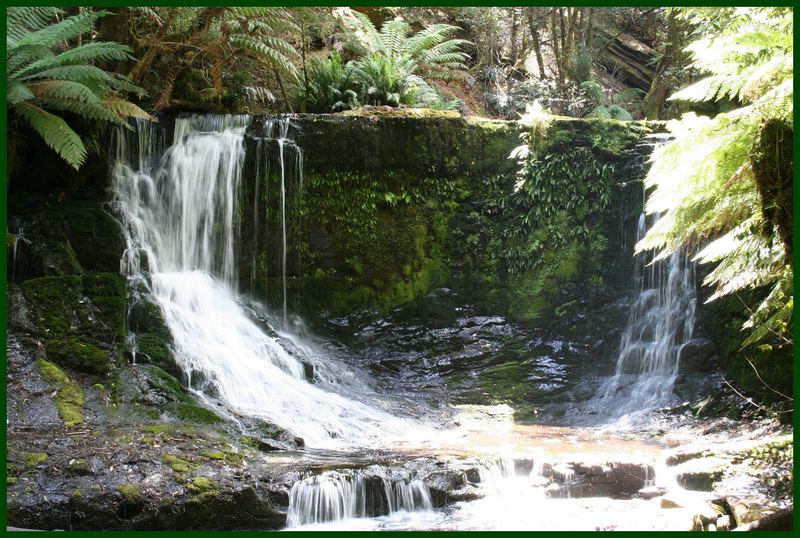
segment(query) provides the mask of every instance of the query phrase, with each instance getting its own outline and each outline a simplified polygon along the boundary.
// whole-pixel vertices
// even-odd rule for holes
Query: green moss
[[[27,280],[20,285],[26,298],[32,303],[36,317],[35,321],[42,330],[42,334],[55,335],[65,335],[71,331],[71,326],[69,314],[72,310],[73,305],[77,304],[80,299],[81,291],[81,277],[75,275],[60,277],[46,277]]]
[[[148,365],[146,369],[151,381],[157,383],[158,389],[170,395],[180,402],[189,403],[193,402],[192,398],[185,392],[177,379],[160,368],[156,366]]]
[[[169,423],[158,423],[156,424],[149,424],[142,427],[143,431],[156,435],[161,435],[167,433],[173,433],[176,429],[176,425]]]
[[[170,347],[170,341],[158,334],[154,333],[141,333],[136,335],[136,344],[138,348],[138,354],[145,357],[150,362],[170,372],[175,372],[179,371]]]
[[[7,479],[7,484],[8,486],[12,486],[17,483],[18,478],[14,476],[8,476]]]
[[[259,449],[259,443],[257,439],[251,436],[244,435],[240,437],[240,442],[245,446],[255,449]]]
[[[65,340],[49,340],[46,344],[48,356],[61,365],[83,372],[103,376],[110,373],[114,365],[107,352],[99,348],[91,341],[78,337],[70,337]]]
[[[85,459],[74,459],[69,462],[69,470],[72,474],[79,475],[83,475],[88,474],[92,471],[88,463]]]
[[[99,316],[111,331],[112,338],[116,337],[118,342],[123,342],[126,332],[125,328],[126,306],[126,294],[125,277],[116,273],[96,273],[84,275],[83,280],[84,291],[91,301],[93,306],[99,311]]]
[[[207,450],[202,452],[202,456],[203,455],[208,458],[214,460],[224,460],[225,458],[225,453],[221,451],[217,451]]]
[[[32,469],[44,463],[48,460],[48,453],[23,453],[23,457],[25,464],[26,469]]]
[[[182,402],[170,406],[169,409],[174,415],[182,420],[194,423],[211,425],[223,422],[223,419],[210,410],[191,403],[186,403]]]
[[[194,493],[200,493],[210,491],[219,490],[219,485],[215,482],[205,477],[198,476],[193,478],[187,486],[187,490]]]
[[[437,118],[460,119],[460,113],[456,111],[422,108],[412,108],[404,107],[400,108],[384,106],[366,106],[360,108],[343,111],[337,114],[343,116],[371,116],[397,118]]]
[[[117,485],[116,489],[122,496],[126,504],[134,505],[142,502],[143,498],[140,485],[128,483]]]
[[[37,363],[44,379],[56,389],[56,394],[53,398],[60,415],[67,427],[71,427],[84,423],[83,410],[85,399],[84,393],[79,385],[69,379],[69,377],[56,365],[44,359],[40,358]]]
[[[162,458],[163,463],[170,467],[175,473],[186,473],[196,468],[196,464],[186,459],[176,456],[173,454],[165,454]]]

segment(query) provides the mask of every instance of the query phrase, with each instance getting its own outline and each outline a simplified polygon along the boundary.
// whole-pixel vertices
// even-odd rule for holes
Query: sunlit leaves
[[[668,125],[675,139],[655,151],[645,186],[652,189],[646,208],[648,213],[661,215],[659,220],[636,247],[637,251],[656,250],[660,259],[679,249],[687,249],[696,253],[695,260],[715,264],[704,283],[715,288],[711,300],[746,289],[769,287],[772,291],[756,308],[743,328],[750,331],[743,346],[755,345],[767,338],[791,339],[790,326],[793,299],[791,289],[793,271],[783,245],[762,213],[762,201],[757,190],[751,159],[760,128],[768,118],[777,118],[791,126],[793,108],[792,11],[780,8],[739,8],[725,11],[718,27],[689,46],[696,67],[708,76],[673,95],[671,99],[702,102],[726,99],[740,106],[711,118],[688,114]],[[717,13],[689,10],[698,22]]]

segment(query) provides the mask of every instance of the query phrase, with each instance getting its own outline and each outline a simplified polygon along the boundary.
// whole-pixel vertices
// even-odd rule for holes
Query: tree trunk
[[[793,266],[793,131],[789,124],[777,119],[770,119],[761,125],[750,159],[756,184],[761,200],[762,212],[767,221],[776,228],[784,247],[788,263]],[[771,235],[773,227],[768,227],[764,234]]]
[[[558,15],[556,8],[552,8],[550,14],[550,26],[552,45],[557,70],[557,79],[559,87],[564,85],[564,75],[562,67],[561,54],[561,49],[559,45],[559,38],[557,25]]]
[[[510,43],[510,56],[511,64],[514,65],[516,64],[518,57],[518,27],[517,8],[510,8],[511,14]]]
[[[539,72],[539,78],[543,81],[546,77],[544,66],[544,63],[541,50],[541,43],[538,29],[533,14],[533,8],[528,8],[528,14],[527,12],[529,29],[531,35],[533,47]]]
[[[672,89],[664,74],[668,68],[678,63],[683,52],[684,33],[676,18],[676,11],[671,10],[668,20],[669,30],[668,39],[663,54],[658,62],[653,80],[643,100],[641,107],[644,118],[652,120],[663,119],[663,112],[666,100]]]
[[[272,68],[276,77],[277,82],[280,88],[282,96],[287,107],[289,112],[293,114],[293,109],[284,86],[282,79],[277,69]]]

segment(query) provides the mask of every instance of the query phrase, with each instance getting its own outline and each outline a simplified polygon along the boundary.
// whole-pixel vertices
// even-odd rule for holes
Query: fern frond
[[[74,48],[57,55],[40,59],[19,70],[16,76],[20,78],[24,78],[37,71],[59,66],[84,64],[93,62],[118,61],[132,59],[129,53],[131,49],[118,43],[100,42],[92,42]]]
[[[91,31],[96,20],[110,13],[106,11],[85,11],[69,17],[59,22],[44,27],[28,34],[24,36],[17,41],[17,46],[37,44],[48,47],[52,47],[60,43],[68,41]]]
[[[118,97],[108,97],[101,102],[105,108],[111,112],[121,117],[130,118],[137,118],[152,121],[159,121],[154,117],[136,105]]]
[[[410,26],[405,21],[397,20],[392,20],[384,23],[380,31],[380,50],[387,56],[391,58],[400,55],[402,45],[406,38]]]
[[[6,26],[7,30],[7,41],[10,49],[12,45],[17,45],[19,40],[29,33],[40,30],[52,21],[64,11],[55,7],[33,6],[10,6],[6,8],[7,18]]]
[[[37,99],[53,99],[76,100],[82,102],[99,104],[101,99],[86,86],[77,82],[60,80],[46,80],[30,84],[30,89],[35,95]]]
[[[28,85],[16,80],[10,80],[7,84],[7,102],[12,105],[15,105],[21,102],[30,100],[34,98],[34,95]]]
[[[73,168],[78,169],[86,159],[86,150],[80,138],[67,124],[63,119],[40,108],[30,103],[20,103],[13,109],[27,121],[42,138],[46,144],[58,153]]]
[[[46,109],[53,110],[67,111],[88,119],[104,121],[118,125],[127,125],[127,122],[121,117],[107,109],[101,104],[74,100],[43,98],[37,98],[36,103]]]
[[[279,69],[293,78],[297,80],[298,76],[297,69],[284,54],[268,46],[258,39],[245,35],[236,35],[231,37],[230,41],[231,45],[249,53],[258,60],[268,64],[273,67]]]

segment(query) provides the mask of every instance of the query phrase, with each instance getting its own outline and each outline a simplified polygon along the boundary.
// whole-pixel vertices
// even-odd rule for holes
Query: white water
[[[692,338],[696,315],[696,300],[694,267],[686,255],[677,250],[669,259],[651,263],[644,253],[636,257],[634,271],[637,297],[630,309],[629,318],[622,335],[619,354],[615,373],[601,388],[601,405],[617,417],[669,404],[674,398],[672,390],[679,371],[682,350]],[[645,235],[647,227],[647,218],[643,213],[639,220],[636,238],[637,242]]]
[[[429,511],[434,508],[428,486],[419,479],[410,477],[406,472],[394,471],[388,476],[381,476],[372,472],[356,470],[354,471],[327,471],[317,475],[311,475],[295,483],[291,488],[287,516],[287,524],[290,528],[305,525],[344,520],[357,517],[364,517],[395,513],[401,511]],[[377,473],[382,473],[383,469],[377,469]]]
[[[217,398],[233,413],[260,418],[278,425],[303,438],[308,446],[317,447],[364,445],[398,439],[412,428],[408,423],[374,407],[324,389],[325,382],[313,385],[305,381],[301,346],[294,346],[290,353],[275,335],[268,334],[252,321],[237,298],[236,236],[237,204],[245,155],[244,135],[251,119],[247,116],[202,116],[176,119],[173,145],[164,149],[158,127],[139,122],[134,135],[118,132],[113,173],[114,194],[125,227],[127,246],[121,269],[129,276],[134,290],[144,289],[160,307],[174,339],[174,354],[191,387]],[[284,148],[291,146],[279,137],[281,176],[281,212],[283,224],[284,319],[286,302],[285,281],[286,261]]]

